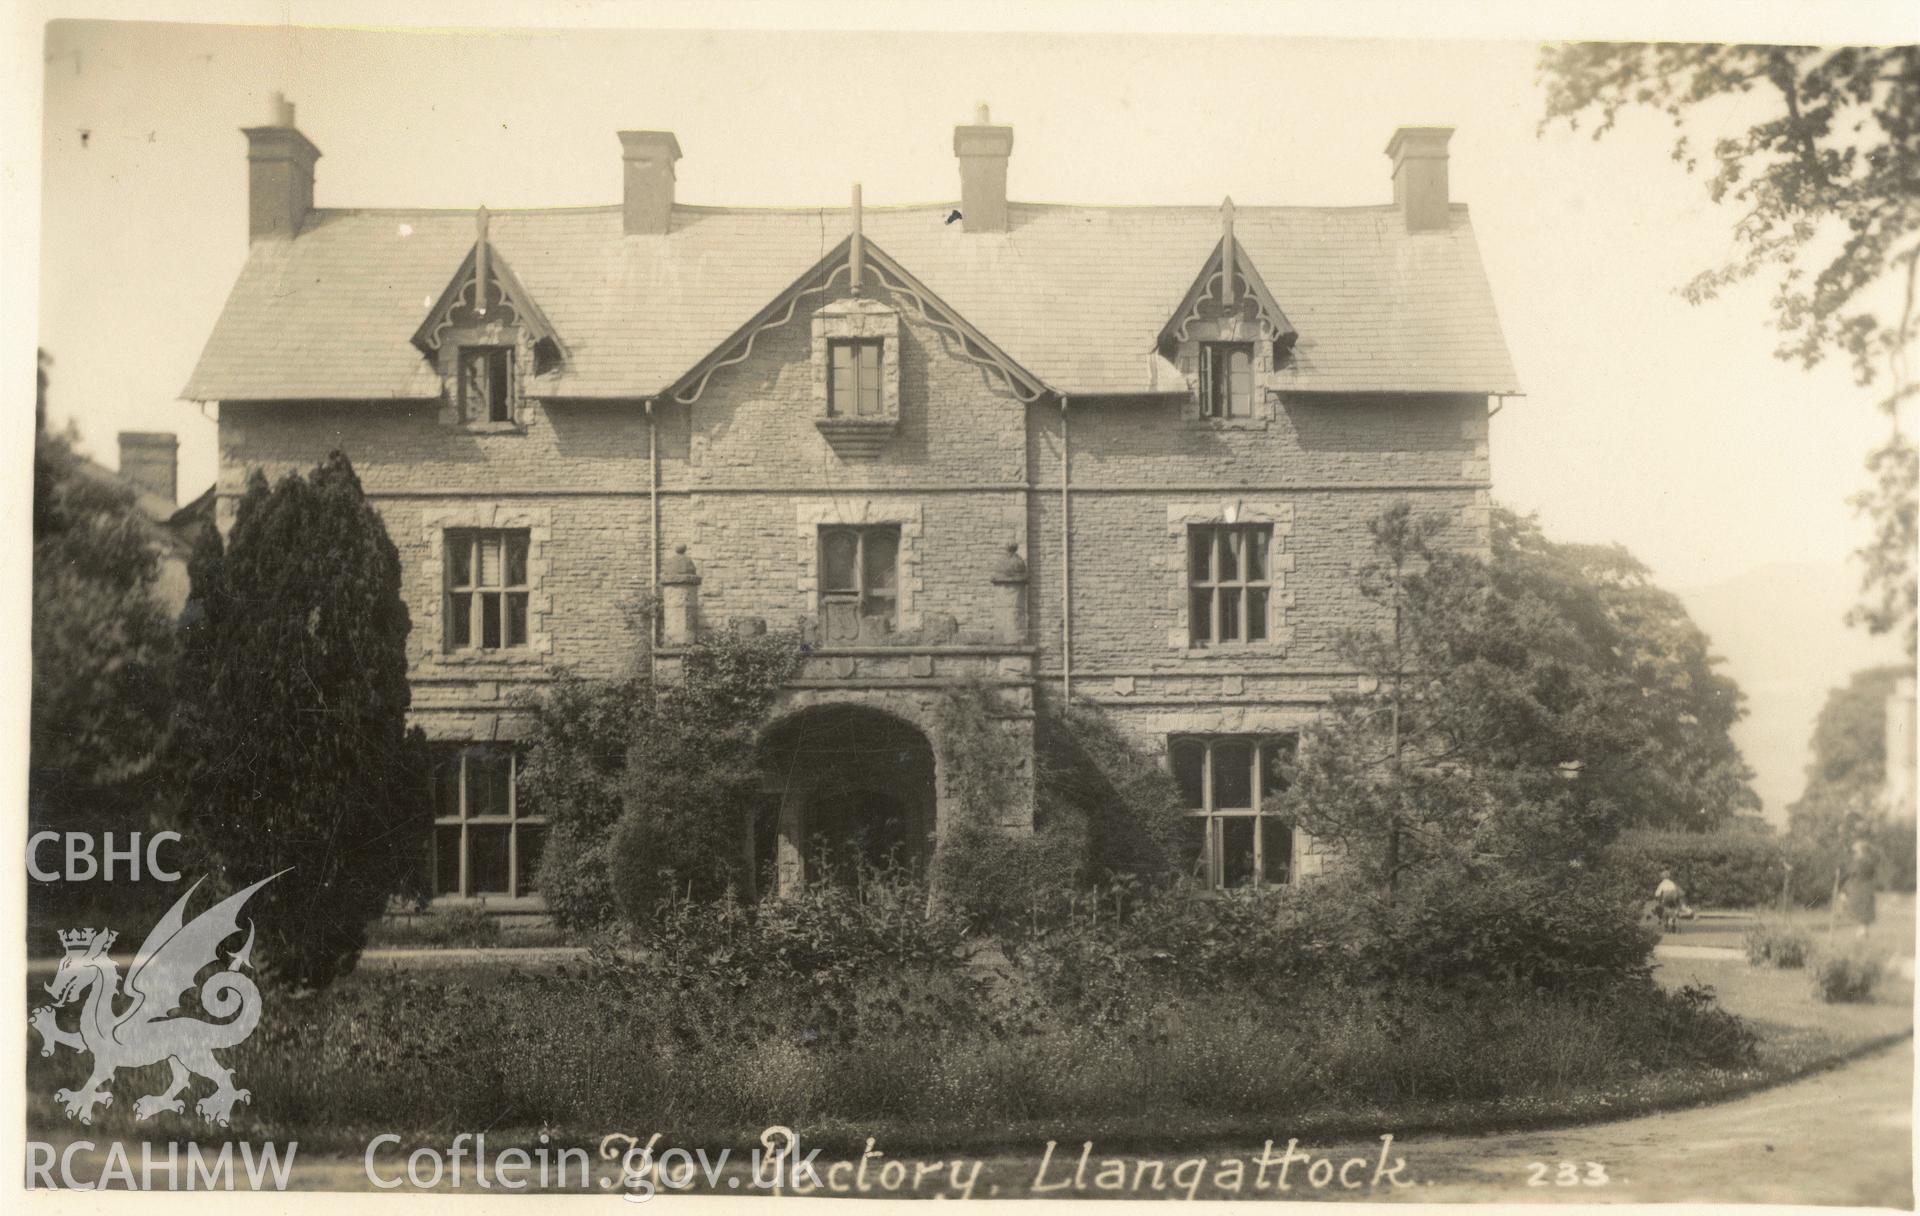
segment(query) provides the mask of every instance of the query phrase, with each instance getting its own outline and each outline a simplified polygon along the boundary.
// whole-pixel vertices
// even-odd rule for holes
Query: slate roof
[[[640,398],[659,394],[828,253],[850,231],[847,208],[778,210],[676,206],[668,235],[625,235],[620,207],[489,212],[491,244],[507,258],[566,346],[567,360],[530,390],[542,397]],[[1110,208],[1013,203],[1005,234],[968,233],[944,222],[953,204],[865,208],[863,233],[1050,389],[1076,397],[1136,395],[1154,388],[1155,339],[1220,241],[1217,207]],[[409,340],[474,245],[473,211],[319,209],[292,240],[257,240],[182,396],[198,400],[426,399],[440,394],[439,377]],[[1454,204],[1447,231],[1407,233],[1397,207],[1319,208],[1237,207],[1234,234],[1299,334],[1289,378],[1296,391],[1514,393],[1519,391],[1464,205]]]

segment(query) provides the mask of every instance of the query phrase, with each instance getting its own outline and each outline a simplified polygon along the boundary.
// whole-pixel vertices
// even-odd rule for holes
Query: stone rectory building
[[[636,651],[623,604],[652,592],[665,604],[657,663],[704,630],[802,624],[808,652],[763,738],[769,802],[750,847],[777,884],[794,882],[815,839],[925,853],[947,821],[931,717],[946,688],[984,677],[1019,711],[1002,724],[1030,748],[1036,697],[1097,704],[1174,772],[1190,806],[1192,873],[1216,888],[1282,883],[1315,870],[1313,843],[1258,813],[1278,757],[1333,691],[1356,685],[1331,644],[1370,609],[1355,587],[1371,519],[1397,500],[1452,520],[1454,544],[1488,545],[1490,401],[1518,390],[1465,208],[1448,197],[1448,128],[1402,127],[1387,146],[1393,202],[1363,207],[1093,207],[1010,202],[1006,191],[1014,131],[981,113],[953,131],[961,198],[924,206],[827,208],[775,209],[687,205],[674,197],[678,140],[668,131],[619,131],[624,197],[618,206],[505,212],[315,207],[316,148],[280,100],[273,124],[247,129],[251,252],[183,396],[219,405],[221,527],[254,468],[274,477],[346,451],[400,551],[412,620],[413,717],[439,745],[432,872],[441,898],[532,910],[544,821],[515,794],[517,698],[563,666],[588,676],[616,673]]]

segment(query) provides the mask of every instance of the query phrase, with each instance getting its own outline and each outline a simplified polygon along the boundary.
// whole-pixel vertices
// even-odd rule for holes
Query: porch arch
[[[932,858],[939,829],[938,756],[926,729],[919,723],[864,703],[827,702],[800,706],[775,719],[761,732],[757,755],[766,796],[757,813],[750,847],[758,892],[783,896],[797,891],[810,878],[850,874],[856,867],[901,864],[924,871]]]

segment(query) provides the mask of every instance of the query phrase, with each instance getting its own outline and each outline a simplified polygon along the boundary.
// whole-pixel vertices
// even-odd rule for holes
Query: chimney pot
[[[682,154],[673,132],[653,130],[627,130],[616,133],[621,142],[624,167],[623,226],[627,234],[664,234],[670,231],[675,192],[675,163]]]
[[[119,471],[123,479],[150,493],[160,496],[170,504],[177,504],[177,438],[172,432],[123,432],[118,434],[119,454]]]
[[[249,143],[249,238],[278,237],[291,238],[297,234],[313,206],[315,165],[322,153],[294,124],[294,106],[277,92],[272,97],[272,122],[267,125],[242,129]]]
[[[1385,151],[1392,161],[1392,177],[1395,203],[1400,208],[1408,231],[1445,231],[1449,226],[1448,143],[1455,129],[1447,126],[1408,126],[1397,129]]]
[[[960,166],[962,227],[967,232],[1004,232],[1008,230],[1007,171],[1013,140],[1012,126],[990,124],[988,107],[983,103],[977,107],[975,124],[956,126],[952,145]]]

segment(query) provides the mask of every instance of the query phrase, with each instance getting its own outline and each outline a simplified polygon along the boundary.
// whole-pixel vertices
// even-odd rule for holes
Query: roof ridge
[[[1121,204],[1008,200],[1008,208],[1061,211],[1218,213],[1218,203],[1193,204],[1175,203]],[[849,213],[852,209],[847,204],[786,205],[702,204],[676,202],[672,209],[677,213],[731,215]],[[416,215],[454,217],[475,215],[482,207],[368,206],[315,206],[309,214],[333,216],[387,216]],[[1236,204],[1236,214],[1271,212],[1308,213],[1345,212],[1390,212],[1399,209],[1394,202],[1371,204]],[[493,217],[569,214],[611,214],[623,211],[623,203],[506,207],[484,206]],[[960,201],[951,199],[920,202],[862,204],[865,212],[937,211],[957,207]],[[1449,211],[1463,214],[1470,208],[1466,201],[1450,201]]]

